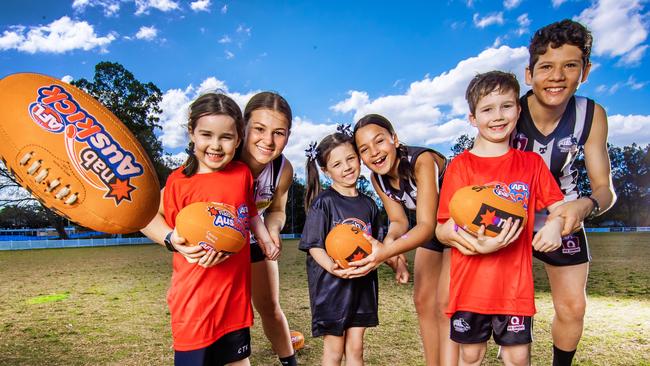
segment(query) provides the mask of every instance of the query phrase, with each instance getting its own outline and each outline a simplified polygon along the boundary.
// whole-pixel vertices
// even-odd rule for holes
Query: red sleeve
[[[453,195],[458,189],[468,185],[468,183],[464,181],[464,175],[462,169],[462,157],[458,156],[452,160],[445,172],[439,198],[439,204],[437,212],[437,221],[442,224],[446,222],[450,217],[449,210],[449,203]]]
[[[536,195],[535,210],[539,211],[555,203],[563,200],[564,196],[552,174],[540,156],[536,154],[535,155],[538,174],[537,175],[537,180],[535,183],[535,191]]]
[[[246,172],[246,179],[245,179],[247,190],[247,205],[249,208],[249,217],[252,218],[258,215],[258,213],[254,197],[255,193],[254,188],[254,180],[250,171],[247,166],[245,170]]]
[[[166,223],[172,228],[176,227],[175,226],[175,218],[181,208],[177,201],[179,195],[177,191],[178,189],[178,185],[173,183],[180,177],[182,167],[170,173],[167,179],[165,186],[163,201],[164,214]]]

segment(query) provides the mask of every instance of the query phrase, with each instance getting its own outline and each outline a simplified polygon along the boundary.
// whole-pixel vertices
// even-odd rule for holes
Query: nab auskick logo
[[[499,209],[483,203],[481,206],[479,211],[472,222],[474,224],[479,227],[482,225],[485,225],[486,230],[490,230],[497,233],[500,233],[508,218],[512,218],[513,222],[518,219],[523,223],[523,217],[506,212]]]
[[[64,133],[66,152],[74,168],[92,187],[106,192],[104,198],[113,199],[117,207],[123,200],[131,201],[131,193],[138,188],[130,183],[132,179],[141,176],[144,172],[142,165],[137,161],[132,153],[121,146],[95,117],[79,105],[70,94],[61,85],[52,85],[39,88],[36,101],[29,105],[28,112],[33,121],[40,127],[51,133],[57,134]]]

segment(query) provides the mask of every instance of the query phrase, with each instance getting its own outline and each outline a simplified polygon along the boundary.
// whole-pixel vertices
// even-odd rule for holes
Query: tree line
[[[153,164],[160,182],[164,183],[172,168],[167,162],[171,161],[170,156],[164,153],[161,143],[154,131],[160,128],[159,119],[162,91],[152,82],[144,83],[137,80],[131,72],[118,63],[100,62],[95,67],[95,72],[93,81],[82,79],[71,82],[97,99],[117,116],[133,133],[145,149]],[[650,167],[650,144],[644,146],[633,144],[621,147],[608,145],[609,156],[612,164],[612,177],[618,200],[612,209],[604,214],[591,220],[587,225],[594,226],[608,223],[613,226],[650,226],[650,176],[648,172]],[[56,215],[19,187],[5,167],[0,165],[0,227],[54,227],[62,238],[67,238],[64,227],[68,224],[67,220]],[[283,233],[301,233],[305,220],[305,210],[303,200],[305,189],[304,181],[295,175],[290,189],[286,211],[287,219]],[[584,195],[590,194],[589,180],[584,163],[584,155],[581,151],[577,159],[577,170],[580,192]],[[462,134],[451,148],[452,157],[471,147],[474,138]],[[359,190],[373,197],[381,207],[381,203],[374,192],[368,179],[362,176],[359,180]],[[385,212],[381,213],[386,218]]]

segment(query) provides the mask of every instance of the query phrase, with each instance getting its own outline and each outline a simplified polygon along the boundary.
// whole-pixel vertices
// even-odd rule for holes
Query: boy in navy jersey
[[[549,278],[555,311],[552,328],[554,358],[553,365],[570,365],[582,333],[586,302],[585,292],[590,256],[582,223],[588,217],[601,214],[613,205],[616,198],[612,185],[610,163],[607,150],[607,117],[603,108],[592,100],[575,96],[578,87],[587,79],[591,66],[589,59],[592,41],[591,33],[579,23],[569,20],[563,20],[539,29],[532,38],[529,48],[530,58],[526,73],[526,82],[532,89],[521,98],[522,110],[512,144],[515,148],[535,152],[542,156],[564,193],[566,203],[547,217],[561,216],[565,218],[563,245],[554,252],[546,253],[534,252],[535,257],[543,261]],[[580,149],[584,149],[586,166],[592,195],[580,197],[577,186],[577,173],[574,162]],[[543,213],[535,222],[543,225],[547,218]]]

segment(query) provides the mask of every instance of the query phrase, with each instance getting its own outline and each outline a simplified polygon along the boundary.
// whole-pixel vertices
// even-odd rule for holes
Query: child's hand
[[[373,237],[363,233],[364,238],[369,241],[372,246],[372,252],[366,257],[362,259],[357,261],[349,262],[351,268],[355,267],[352,272],[352,276],[358,277],[363,276],[369,273],[383,263],[385,261],[381,259],[381,255],[384,250],[384,245]]]
[[[566,202],[560,205],[549,214],[548,220],[554,219],[557,217],[562,217],[564,221],[561,235],[564,236],[568,235],[578,230],[582,227],[584,218],[588,216],[591,211],[592,207],[591,201],[585,198]]]
[[[259,241],[260,247],[265,255],[269,260],[277,260],[280,254],[280,247],[273,242],[274,241],[268,242],[260,242]]]
[[[410,274],[408,268],[408,262],[404,254],[397,255],[397,265],[395,269],[395,278],[397,283],[401,284],[405,284],[409,282]]]
[[[458,226],[452,218],[450,218],[443,224],[438,224],[436,227],[436,236],[439,241],[446,245],[457,248],[463,255],[474,255],[479,254],[476,248],[478,245],[477,238],[472,235]]]
[[[351,273],[354,269],[354,267],[350,267],[346,269],[342,268],[339,261],[337,260],[332,263],[332,265],[330,268],[329,273],[340,278],[347,279],[357,277],[361,277],[359,276],[352,276]]]
[[[189,246],[185,245],[186,241],[183,237],[179,236],[175,228],[170,239],[173,247],[186,259],[188,263],[197,263],[207,252],[200,246]]]
[[[518,238],[524,227],[519,225],[522,224],[518,218],[513,225],[512,218],[508,218],[500,233],[495,237],[491,237],[484,235],[485,231],[485,226],[482,224],[477,234],[477,242],[478,246],[476,248],[479,253],[486,254],[497,251],[507,246]]]
[[[222,251],[218,251],[211,248],[211,249],[207,251],[205,255],[198,261],[197,265],[206,268],[212,267],[223,262],[229,258],[231,254],[226,254]]]
[[[533,239],[532,244],[534,249],[540,252],[550,252],[559,248],[562,243],[562,231],[564,226],[564,220],[560,217],[555,217],[557,218],[547,220],[544,226],[538,231]]]

